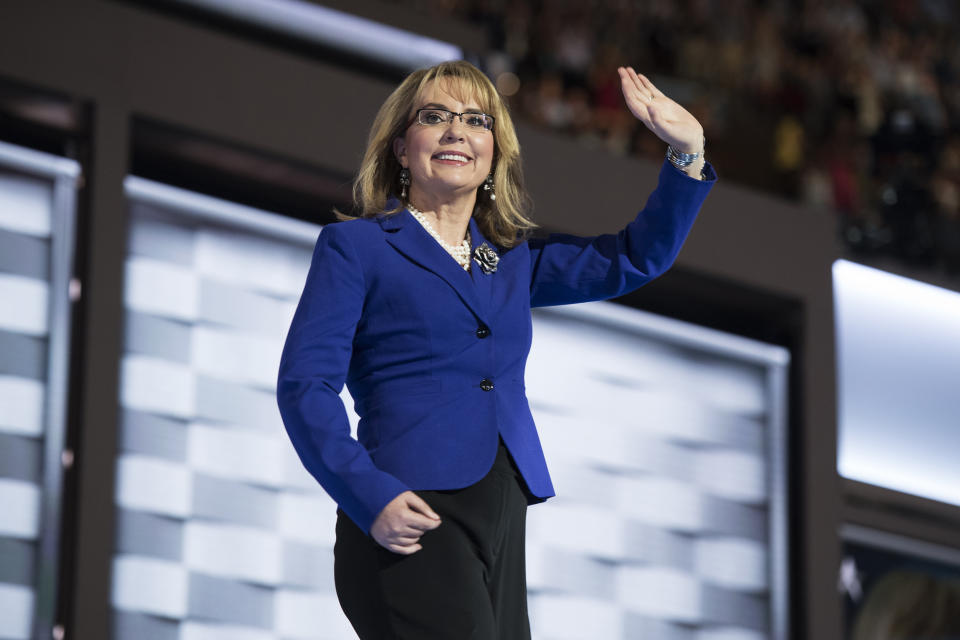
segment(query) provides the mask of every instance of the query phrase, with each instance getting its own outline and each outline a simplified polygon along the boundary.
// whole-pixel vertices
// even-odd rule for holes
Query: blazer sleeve
[[[277,387],[277,400],[284,425],[291,441],[303,464],[350,518],[366,533],[385,505],[408,488],[395,477],[377,468],[366,450],[351,434],[345,407],[339,395],[345,381],[352,352],[353,338],[363,310],[365,287],[361,261],[340,224],[331,224],[322,230],[316,244],[304,289],[290,327],[281,358]]]
[[[587,237],[556,233],[543,238],[530,239],[531,279],[530,287],[531,307],[558,305],[608,299],[622,295],[634,290],[665,272],[673,263],[692,226],[700,207],[718,177],[709,162],[705,164],[705,181],[692,178],[665,160],[660,172],[657,187],[635,219],[618,233]]]

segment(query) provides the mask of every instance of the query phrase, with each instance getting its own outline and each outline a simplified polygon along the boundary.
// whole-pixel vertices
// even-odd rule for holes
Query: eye
[[[424,111],[421,115],[421,121],[426,124],[437,124],[441,123],[445,121],[445,117],[441,112],[437,111]]]
[[[482,128],[486,128],[486,117],[482,114],[468,114],[465,116],[466,124],[473,127]]]

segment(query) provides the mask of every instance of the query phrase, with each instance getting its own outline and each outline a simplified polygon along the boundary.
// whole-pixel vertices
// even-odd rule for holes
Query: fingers
[[[423,532],[412,528],[405,528],[401,531],[375,532],[370,532],[375,541],[385,548],[398,553],[403,553],[407,554],[412,553],[423,547],[419,543]]]
[[[422,532],[417,531],[410,533],[401,533],[390,536],[387,541],[391,543],[406,546],[413,545],[419,542]]]
[[[395,552],[407,554],[412,553],[423,547],[419,543],[423,532],[411,529],[406,529],[402,531],[380,532],[372,533],[372,536],[376,542],[385,548]]]
[[[434,512],[422,498],[416,494],[411,492],[407,499],[407,505],[411,510],[428,518],[436,523],[432,528],[439,524],[440,520],[440,516]]]
[[[437,528],[440,524],[440,522],[432,520],[418,514],[414,514],[410,512],[409,516],[404,519],[404,521],[396,525],[393,530],[394,535],[420,536],[425,532]]]
[[[639,95],[646,100],[652,99],[656,96],[654,94],[638,75],[632,67],[628,67],[627,70],[628,78],[631,80]]]
[[[432,530],[440,526],[441,522],[427,518],[424,516],[417,514],[411,513],[406,520],[404,532],[414,531],[418,534],[421,534],[427,531]]]
[[[647,105],[651,97],[651,93],[639,81],[635,73],[629,68],[621,67],[617,69],[621,77],[622,87],[625,97],[631,97],[637,99],[642,104]]]
[[[628,67],[628,71],[635,80],[642,93],[648,94],[651,98],[660,98],[665,96],[645,75],[636,73],[632,67]]]
[[[421,536],[427,531],[437,528],[441,523],[439,515],[419,496],[410,490],[391,501],[374,523],[370,533],[380,545],[393,552],[408,555],[414,553],[422,548],[419,542]]]
[[[389,543],[391,544],[385,545],[385,548],[395,553],[406,555],[410,555],[422,549],[422,545],[418,544],[404,545]]]

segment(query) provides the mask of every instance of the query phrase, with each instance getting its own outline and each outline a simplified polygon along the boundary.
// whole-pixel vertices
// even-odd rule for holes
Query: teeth
[[[457,154],[443,153],[436,156],[438,159],[458,161],[461,162],[467,162],[468,160],[465,156]]]

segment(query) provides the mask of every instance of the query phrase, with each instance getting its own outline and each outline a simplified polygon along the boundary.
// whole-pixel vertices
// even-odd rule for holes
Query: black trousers
[[[441,517],[441,525],[421,536],[422,549],[410,555],[394,554],[363,533],[342,511],[338,510],[335,549],[335,583],[340,604],[361,640],[528,640],[530,636],[527,606],[525,563],[525,526],[527,505],[533,498],[501,439],[496,461],[486,476],[475,484],[458,490],[416,491]]]

